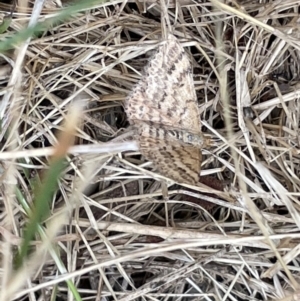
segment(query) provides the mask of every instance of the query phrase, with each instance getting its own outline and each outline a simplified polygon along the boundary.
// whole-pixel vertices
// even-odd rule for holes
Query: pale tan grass
[[[30,206],[34,195],[22,169],[26,168],[32,177],[47,167],[71,104],[81,101],[82,119],[77,124],[77,144],[69,149],[68,166],[51,206],[52,214],[48,222],[53,221],[63,212],[68,212],[68,217],[61,221],[60,233],[51,237],[60,249],[61,258],[55,258],[52,252],[30,267],[28,274],[22,272],[19,279],[24,283],[9,300],[21,300],[24,296],[39,299],[35,293],[49,295],[57,284],[59,298],[71,299],[65,281],[72,278],[82,296],[92,300],[171,300],[297,300],[299,277],[299,200],[300,192],[299,169],[299,73],[300,67],[298,17],[299,1],[201,1],[113,1],[99,5],[51,28],[47,34],[32,39],[19,48],[15,56],[1,54],[0,94],[4,95],[1,110],[4,119],[3,127],[12,129],[10,137],[3,142],[0,155],[2,184],[1,193],[0,232],[3,238],[1,284],[8,285],[12,246],[19,246],[26,219],[13,191],[16,184]],[[194,80],[204,128],[216,143],[212,148],[203,150],[202,175],[212,175],[226,186],[224,192],[205,185],[196,188],[189,185],[174,186],[174,182],[161,176],[139,154],[134,134],[128,126],[121,104],[143,73],[143,68],[168,31],[172,31],[187,51],[194,69]],[[18,31],[31,19],[31,8],[15,14],[10,29]],[[47,19],[57,14],[60,6],[59,1],[46,1],[40,19]],[[229,129],[224,126],[224,110],[228,110]],[[42,247],[43,241],[38,235],[33,244]],[[207,211],[204,200],[217,206]],[[283,80],[272,78],[272,74],[287,78]],[[247,116],[245,111],[249,106],[252,110]],[[7,5],[1,4],[0,9],[7,10]],[[97,287],[89,287],[93,279]],[[218,21],[222,26],[216,34]]]

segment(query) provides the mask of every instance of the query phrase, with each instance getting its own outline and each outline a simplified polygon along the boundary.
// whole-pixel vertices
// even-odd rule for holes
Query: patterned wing
[[[144,76],[135,87],[125,102],[125,109],[129,119],[132,124],[139,120],[175,127],[188,130],[195,132],[200,132],[200,118],[194,86],[192,74],[192,69],[188,57],[183,48],[173,35],[169,35],[166,43],[159,47],[158,51],[153,57],[146,68]]]
[[[196,186],[199,181],[202,158],[201,150],[197,147],[186,145],[185,146],[175,141],[166,141],[152,137],[140,136],[139,143],[140,141],[140,152],[144,155],[147,160],[152,161],[154,165],[161,175],[165,176],[179,183],[184,183]]]

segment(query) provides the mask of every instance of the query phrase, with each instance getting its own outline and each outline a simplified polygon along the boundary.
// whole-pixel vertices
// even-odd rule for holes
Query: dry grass
[[[1,225],[2,243],[1,300],[80,300],[69,284],[74,283],[83,300],[299,300],[299,230],[300,226],[299,133],[300,56],[299,51],[299,1],[243,1],[227,3],[185,0],[169,1],[169,8],[164,1],[136,0],[97,4],[93,9],[77,13],[69,20],[55,25],[43,34],[24,43],[14,52],[9,50],[1,56],[1,89],[3,97],[0,107],[3,129],[1,135]],[[189,52],[194,69],[195,87],[200,105],[204,131],[211,134],[218,143],[211,149],[203,150],[202,174],[214,177],[201,188],[179,186],[168,180],[166,188],[151,164],[140,157],[121,103],[140,77],[149,58],[168,30],[172,30]],[[31,181],[47,167],[65,117],[73,103],[84,106],[81,122],[77,123],[76,145],[70,150],[69,163],[51,205],[51,217],[33,243],[37,248],[24,267],[11,277],[12,255],[20,244],[22,232],[27,219],[19,200],[30,206],[33,196]],[[18,31],[31,20],[57,15],[59,2],[47,0],[42,11],[26,8],[26,1],[20,2],[8,32]],[[9,9],[7,5],[1,5],[2,13]]]

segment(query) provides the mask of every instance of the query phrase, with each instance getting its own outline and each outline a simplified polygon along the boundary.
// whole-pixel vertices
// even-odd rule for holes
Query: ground
[[[21,1],[15,7],[12,3],[0,4],[1,16],[11,20],[1,33],[1,100],[0,104],[1,132],[1,233],[2,267],[0,300],[143,300],[147,299],[168,300],[297,300],[299,277],[298,249],[299,239],[299,87],[299,1],[195,1],[189,0],[167,1],[88,1],[78,4],[46,0],[42,10],[31,2]],[[211,145],[202,149],[201,177],[196,186],[188,183],[176,183],[160,174],[157,167],[139,152],[139,135],[130,125],[123,104],[139,80],[147,75],[145,67],[170,33],[176,37],[190,61],[201,122],[199,128],[212,141]],[[33,26],[37,19],[42,22],[32,36],[27,28],[29,20]],[[27,250],[23,253],[26,237],[30,237]],[[34,230],[30,236],[30,224]]]

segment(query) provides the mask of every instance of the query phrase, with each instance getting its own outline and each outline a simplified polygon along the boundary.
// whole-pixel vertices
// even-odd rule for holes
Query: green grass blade
[[[91,8],[94,5],[98,3],[104,3],[108,0],[87,0],[85,1],[79,1],[75,4],[64,9],[56,16],[48,19],[42,22],[37,23],[36,25],[22,30],[17,33],[13,34],[13,36],[7,37],[4,41],[0,42],[0,52],[2,52],[13,48],[19,44],[25,41],[29,38],[33,36],[34,34],[42,32],[50,28],[55,24],[59,22],[63,21],[72,16],[77,12]]]
[[[30,243],[34,238],[35,234],[37,233],[38,227],[43,220],[49,216],[50,210],[50,203],[52,199],[54,193],[57,188],[57,182],[59,178],[61,173],[66,166],[64,157],[53,162],[46,173],[44,178],[41,184],[35,190],[34,208],[33,208],[26,228],[24,232],[23,241],[19,252],[17,256],[15,261],[15,265],[17,269],[21,266],[25,258],[27,258],[29,251]]]

